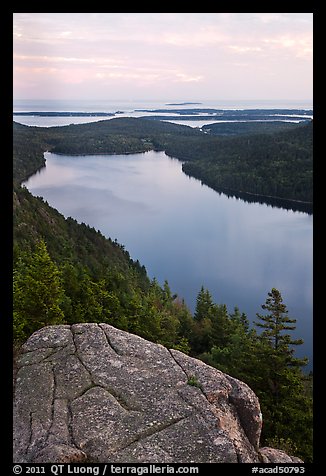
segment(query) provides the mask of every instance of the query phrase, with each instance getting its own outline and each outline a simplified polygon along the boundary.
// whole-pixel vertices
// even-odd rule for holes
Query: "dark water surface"
[[[167,279],[173,292],[183,298],[193,311],[197,294],[202,285],[209,289],[216,303],[225,303],[231,312],[235,306],[247,314],[250,321],[254,320],[272,287],[279,289],[288,308],[290,317],[297,319],[297,328],[295,336],[304,338],[305,343],[297,350],[297,355],[307,355],[312,363],[312,215],[244,201],[218,194],[197,180],[186,176],[181,169],[181,162],[167,157],[163,152],[149,152],[135,155],[69,156],[46,153],[46,167],[29,179],[26,185],[33,194],[41,196],[62,213],[99,229],[103,234],[124,244],[133,259],[138,259],[146,268],[150,277],[156,277],[160,283]]]

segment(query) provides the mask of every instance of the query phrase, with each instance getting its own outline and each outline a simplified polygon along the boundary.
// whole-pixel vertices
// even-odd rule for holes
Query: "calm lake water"
[[[226,304],[230,312],[236,306],[252,320],[256,320],[256,312],[262,312],[261,307],[272,287],[279,289],[288,308],[290,317],[297,319],[297,330],[293,336],[304,338],[305,343],[297,351],[298,356],[307,355],[310,361],[308,371],[312,365],[312,216],[304,213],[285,210],[261,204],[249,203],[217,193],[198,181],[183,174],[180,161],[167,157],[164,152],[150,152],[131,155],[69,156],[46,153],[46,167],[29,179],[25,184],[34,195],[41,196],[67,217],[72,217],[91,226],[125,246],[134,260],[138,259],[146,268],[150,277],[156,277],[161,284],[167,279],[173,292],[184,298],[190,309],[194,310],[196,297],[202,285],[209,289],[216,303]]]

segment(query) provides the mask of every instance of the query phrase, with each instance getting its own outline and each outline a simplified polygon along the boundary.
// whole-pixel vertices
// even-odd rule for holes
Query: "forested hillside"
[[[237,194],[237,192],[295,200],[312,203],[313,198],[312,189],[312,121],[311,123],[280,132],[269,134],[244,135],[231,138],[220,139],[215,145],[214,150],[208,145],[198,153],[194,146],[192,150],[192,160],[186,162],[183,166],[183,172],[200,179],[204,183],[218,191]]]
[[[201,129],[205,132],[215,135],[229,136],[233,136],[247,134],[268,134],[282,131],[292,129],[298,127],[297,123],[290,122],[276,121],[269,121],[263,120],[265,121],[239,122],[223,122],[204,125]]]
[[[13,134],[14,218],[14,289],[15,293],[14,308],[14,335],[17,340],[24,340],[35,330],[43,325],[58,322],[107,322],[165,345],[173,346],[188,351],[190,346],[185,339],[180,320],[191,320],[191,314],[183,303],[175,299],[167,283],[162,287],[155,281],[148,278],[145,268],[137,260],[133,260],[123,246],[105,237],[98,231],[84,224],[79,224],[72,218],[65,219],[59,212],[51,207],[39,197],[33,197],[28,190],[19,184],[44,164],[43,152],[47,150],[57,150],[65,144],[66,150],[77,152],[76,147],[86,143],[86,149],[79,152],[94,151],[100,152],[103,140],[111,153],[149,150],[143,132],[132,128],[133,121],[127,121],[126,131],[122,120],[106,131],[106,121],[96,128],[89,127],[89,136],[85,133],[88,127],[74,127],[45,129],[14,124]],[[42,289],[50,277],[41,272],[44,262],[48,262],[46,269],[54,268],[60,277],[55,297],[44,302]],[[63,313],[56,312],[52,321],[49,312],[39,314],[39,310],[59,307]],[[128,125],[135,137],[129,137]]]
[[[223,156],[235,170],[236,150],[251,146],[245,138],[229,139],[211,137],[185,126],[135,119],[115,119],[98,123],[52,128],[28,127],[14,124],[13,158],[14,192],[14,300],[13,326],[16,345],[22,342],[34,331],[45,325],[61,323],[92,322],[108,323],[169,347],[176,348],[199,358],[249,384],[260,398],[264,421],[263,442],[279,447],[308,461],[312,460],[312,411],[310,379],[301,372],[305,362],[293,357],[293,347],[301,343],[290,338],[288,331],[295,328],[295,320],[289,319],[279,291],[273,289],[262,308],[266,314],[258,316],[257,326],[250,328],[248,318],[236,308],[228,310],[225,305],[214,303],[208,290],[199,290],[194,317],[182,301],[175,295],[166,282],[162,285],[148,277],[145,268],[119,244],[94,229],[71,218],[66,219],[39,197],[34,197],[20,183],[44,164],[43,152],[47,150],[68,153],[132,153],[153,148],[168,151],[171,155],[188,159],[187,164],[221,164]],[[292,155],[300,157],[299,144],[306,143],[305,155],[311,132],[311,125],[296,129],[297,139],[290,139],[285,131],[283,136],[251,137],[250,141],[261,144],[262,154],[275,157],[273,150],[282,150],[282,143],[288,150],[297,151]],[[303,159],[297,169],[306,167],[309,161]],[[250,165],[249,152],[245,164]],[[258,332],[259,324],[263,326],[263,332]],[[293,165],[292,174],[298,172]],[[261,303],[256,303],[258,313]],[[233,159],[228,158],[233,150]]]
[[[18,136],[14,138],[14,144],[17,163],[17,170],[14,178],[19,180],[20,175],[28,172],[21,163],[19,148],[20,143],[25,143],[24,149],[30,158],[29,166],[43,164],[42,150],[48,149],[58,153],[78,154],[99,153],[134,153],[152,149],[165,150],[167,154],[184,161],[183,170],[186,174],[196,177],[204,183],[218,191],[253,199],[257,195],[257,200],[262,199],[268,203],[274,203],[272,197],[295,202],[290,206],[300,208],[300,203],[294,201],[304,202],[311,210],[313,197],[312,186],[312,122],[302,125],[284,127],[276,133],[277,126],[263,126],[264,133],[258,133],[260,126],[251,126],[247,134],[243,134],[243,124],[238,122],[239,133],[234,137],[227,137],[204,133],[200,130],[174,124],[133,118],[120,118],[107,121],[100,121],[96,123],[46,128],[28,127],[14,124]],[[237,129],[234,124],[231,130]]]

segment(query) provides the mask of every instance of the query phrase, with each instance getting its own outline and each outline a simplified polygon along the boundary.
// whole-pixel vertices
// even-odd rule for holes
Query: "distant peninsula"
[[[30,116],[53,117],[100,117],[115,116],[115,114],[121,113],[120,111],[116,113],[102,112],[77,112],[61,111],[63,112],[57,111],[38,111],[36,112],[15,112],[12,114],[19,116]]]

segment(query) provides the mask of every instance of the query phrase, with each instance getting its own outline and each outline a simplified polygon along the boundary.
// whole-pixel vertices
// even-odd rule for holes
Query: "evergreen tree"
[[[196,302],[196,306],[194,316],[194,320],[193,333],[190,337],[190,341],[192,352],[192,354],[197,356],[202,353],[210,349],[212,345],[211,335],[212,333],[212,319],[211,321],[212,313],[214,308],[214,304],[210,292],[202,286],[197,296]]]
[[[312,437],[312,404],[311,399],[305,390],[304,376],[300,368],[307,364],[307,358],[302,359],[294,357],[294,349],[290,347],[304,343],[302,339],[293,340],[286,331],[295,331],[295,320],[288,317],[288,311],[284,303],[280,292],[273,287],[262,307],[267,313],[266,315],[256,314],[260,321],[254,323],[264,331],[257,338],[256,354],[259,364],[256,369],[256,385],[254,389],[260,400],[264,420],[263,433],[263,439],[270,439],[287,441],[291,440],[298,449],[298,453],[305,461],[309,461],[311,457]]]
[[[61,283],[59,270],[49,255],[44,240],[42,240],[37,243],[34,253],[30,256],[21,257],[14,272],[14,337],[18,339],[26,338],[36,330],[44,326],[54,324],[59,324],[63,322],[64,316],[62,309],[60,307],[63,297],[63,289]]]
[[[212,323],[212,327],[210,335],[211,342],[211,346],[226,347],[230,342],[231,326],[231,322],[228,315],[227,306],[224,304],[214,304],[211,309],[211,312],[209,313],[209,317]]]
[[[294,349],[289,346],[300,345],[304,342],[302,339],[292,340],[289,334],[284,334],[283,331],[291,331],[295,330],[296,319],[290,319],[288,316],[288,311],[283,301],[281,294],[276,288],[272,288],[271,292],[269,292],[265,303],[261,307],[268,312],[266,315],[262,315],[256,312],[257,317],[263,322],[255,322],[255,325],[260,328],[264,329],[260,336],[262,342],[263,342],[271,347],[274,358],[274,368],[286,366],[292,366],[301,367],[307,364],[307,359],[300,359],[293,357]]]
[[[216,306],[219,310],[219,314],[213,324],[212,333],[212,338],[213,344],[211,350],[203,353],[200,357],[205,362],[234,377],[246,382],[250,386],[254,388],[257,379],[256,370],[259,363],[256,353],[257,345],[257,337],[255,329],[249,329],[249,321],[244,313],[240,313],[239,309],[236,306],[232,314],[227,313],[226,305]]]
[[[196,303],[196,307],[194,315],[194,319],[197,321],[201,321],[205,318],[209,318],[213,308],[213,304],[212,297],[209,291],[202,286],[197,296]]]

